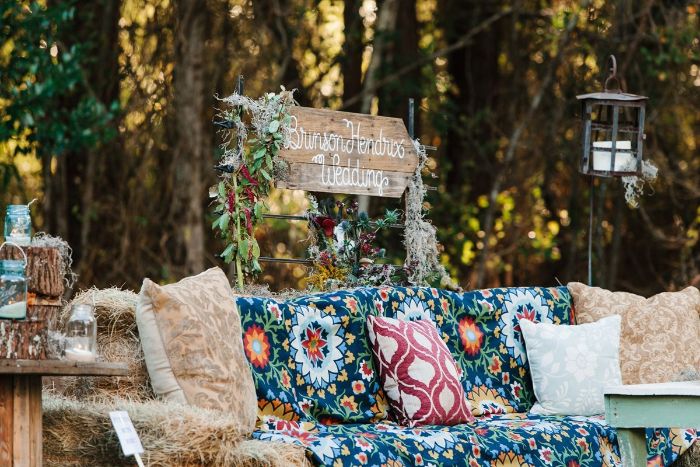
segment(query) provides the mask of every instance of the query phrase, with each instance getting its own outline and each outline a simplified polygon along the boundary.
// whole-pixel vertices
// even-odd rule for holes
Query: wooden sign
[[[322,192],[392,197],[401,197],[418,165],[418,157],[412,141],[401,119],[303,107],[294,107],[290,110],[291,118],[289,139],[279,156],[289,164],[289,176],[283,181],[277,181],[277,187]]]

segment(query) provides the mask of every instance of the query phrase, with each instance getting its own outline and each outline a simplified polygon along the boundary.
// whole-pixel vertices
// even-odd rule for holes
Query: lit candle
[[[597,149],[593,151],[593,170],[598,171],[610,171],[612,152],[612,141],[595,141],[592,146]],[[631,141],[616,141],[616,147],[614,171],[636,171],[636,163],[634,154],[627,152],[619,152],[619,150],[631,151]]]

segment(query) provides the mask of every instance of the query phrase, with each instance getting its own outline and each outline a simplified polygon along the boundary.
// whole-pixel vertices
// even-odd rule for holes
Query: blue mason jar
[[[28,205],[7,205],[4,228],[4,233],[5,241],[14,243],[21,246],[29,246],[31,241],[31,219]]]
[[[22,319],[26,318],[27,297],[27,280],[25,276],[25,261],[19,260],[0,260],[0,318],[9,319]]]

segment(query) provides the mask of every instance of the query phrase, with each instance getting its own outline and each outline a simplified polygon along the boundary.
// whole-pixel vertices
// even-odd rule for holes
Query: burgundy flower
[[[255,203],[256,195],[252,190],[250,187],[245,187],[245,193],[250,203]]]
[[[325,251],[322,251],[319,256],[319,263],[323,266],[327,267],[331,265],[332,263],[332,258],[329,252]]]
[[[240,168],[240,172],[243,176],[250,184],[254,186],[258,186],[258,182],[251,175],[247,167],[248,166],[242,165]]]
[[[326,237],[332,237],[336,224],[335,220],[330,217],[326,216],[317,216],[314,220],[323,231]]]
[[[228,198],[227,202],[228,206],[229,213],[233,213],[235,208],[235,193],[231,190],[228,194]]]

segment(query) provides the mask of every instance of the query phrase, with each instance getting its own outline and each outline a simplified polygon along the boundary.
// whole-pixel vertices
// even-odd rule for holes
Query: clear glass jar
[[[31,219],[28,205],[7,205],[4,228],[4,233],[5,241],[14,243],[21,246],[29,246],[31,241]]]
[[[0,318],[9,319],[26,319],[27,294],[27,280],[25,276],[25,262],[21,260],[0,260]]]
[[[66,359],[77,361],[91,362],[96,360],[96,340],[97,326],[93,306],[85,304],[77,304],[72,306],[71,310],[71,314],[66,326],[65,335],[65,347],[64,354]]]

